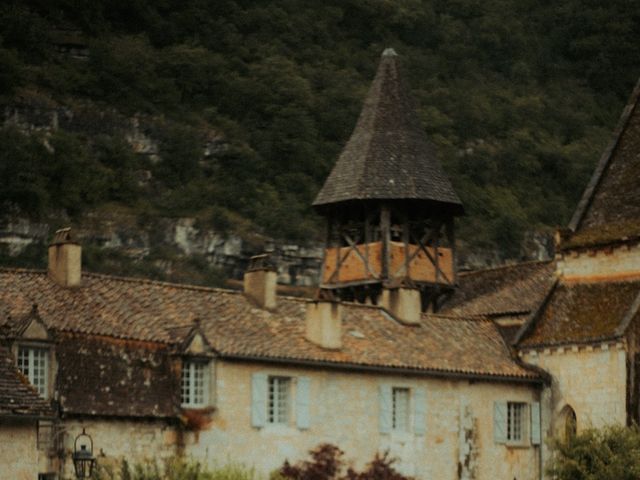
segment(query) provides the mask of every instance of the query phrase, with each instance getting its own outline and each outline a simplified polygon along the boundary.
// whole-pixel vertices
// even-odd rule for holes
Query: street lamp
[[[82,433],[76,437],[74,444],[74,451],[72,455],[76,477],[78,479],[85,479],[91,477],[96,461],[95,457],[93,455],[93,442],[91,436],[87,435],[83,427]]]

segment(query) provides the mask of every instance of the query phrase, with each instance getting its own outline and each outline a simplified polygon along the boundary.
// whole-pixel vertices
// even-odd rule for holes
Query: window
[[[182,406],[191,407],[202,407],[207,405],[208,401],[208,363],[200,361],[183,361],[181,381],[181,402]]]
[[[427,425],[426,412],[426,391],[424,387],[418,386],[414,387],[402,386],[396,386],[388,384],[381,384],[379,387],[380,398],[379,405],[379,431],[383,434],[389,434],[393,432],[402,432],[403,435],[410,433],[420,436],[425,434]]]
[[[311,380],[307,377],[293,377],[286,375],[272,375],[262,372],[254,372],[251,377],[251,426],[258,428],[277,426],[276,430],[283,426],[290,427],[296,426],[299,430],[306,430],[312,427],[311,404]]]
[[[410,393],[408,388],[400,388],[394,387],[392,390],[392,429],[398,431],[409,431],[409,397]]]
[[[290,377],[270,376],[268,379],[268,399],[267,422],[273,424],[287,424],[289,419],[289,407],[290,387],[291,381]]]
[[[576,414],[572,407],[567,404],[560,412],[559,421],[558,423],[560,427],[559,435],[564,441],[568,441],[572,439],[576,436],[577,432],[577,419]]]
[[[507,441],[516,443],[523,442],[525,438],[525,423],[526,403],[508,402],[507,405]]]
[[[523,402],[513,402],[499,401],[494,403],[494,442],[498,443],[516,446],[540,445],[541,441],[541,426],[540,403],[536,402],[527,403]]]
[[[47,397],[48,379],[48,350],[43,348],[23,347],[19,347],[18,351],[17,364],[19,370],[29,381],[36,389],[39,394],[44,397]]]

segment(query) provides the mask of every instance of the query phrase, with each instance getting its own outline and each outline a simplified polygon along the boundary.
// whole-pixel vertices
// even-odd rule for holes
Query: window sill
[[[284,424],[266,423],[261,430],[267,433],[272,434],[289,434],[301,431],[293,425],[288,424]]]
[[[505,444],[506,447],[512,449],[527,449],[533,446],[528,442],[513,442],[507,441]]]
[[[391,430],[390,435],[392,441],[395,442],[405,442],[411,440],[414,436],[412,432],[408,431],[395,430]]]
[[[208,413],[212,413],[215,411],[215,407],[206,404],[202,405],[196,405],[182,404],[180,407],[183,413],[191,412]]]

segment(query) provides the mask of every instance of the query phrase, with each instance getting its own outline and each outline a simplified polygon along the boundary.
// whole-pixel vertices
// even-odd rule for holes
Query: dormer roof
[[[330,205],[357,200],[419,200],[433,202],[450,206],[455,214],[461,214],[463,210],[462,203],[455,192],[438,159],[434,148],[428,140],[417,116],[408,86],[403,77],[398,55],[391,49],[386,49],[382,55],[377,72],[364,103],[361,113],[353,133],[313,204],[316,208],[321,209]]]

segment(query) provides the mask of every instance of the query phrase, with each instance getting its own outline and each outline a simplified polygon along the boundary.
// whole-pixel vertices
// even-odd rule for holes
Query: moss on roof
[[[530,346],[581,343],[596,342],[604,339],[617,337],[617,330],[631,308],[635,299],[640,293],[640,280],[620,282],[576,283],[560,283],[553,292],[548,302],[537,318],[532,329],[520,342],[520,346]]]

